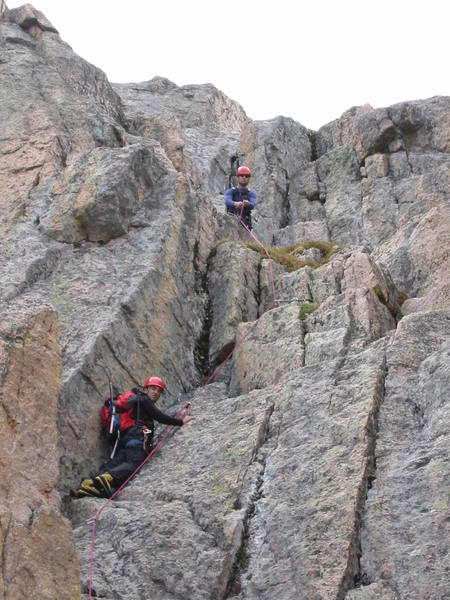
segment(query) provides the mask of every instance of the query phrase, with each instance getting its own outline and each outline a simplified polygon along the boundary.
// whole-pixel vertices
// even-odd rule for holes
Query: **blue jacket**
[[[239,214],[240,210],[241,209],[235,208],[234,203],[239,201],[248,200],[251,206],[244,208],[244,214],[249,212],[254,209],[256,204],[257,200],[255,192],[251,191],[246,187],[238,187],[236,188],[230,188],[226,190],[225,195],[225,203],[227,212],[234,214]]]

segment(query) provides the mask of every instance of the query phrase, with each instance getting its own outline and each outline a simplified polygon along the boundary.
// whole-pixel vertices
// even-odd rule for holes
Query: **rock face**
[[[78,559],[73,545],[70,524],[61,514],[61,500],[56,488],[59,474],[58,457],[55,451],[58,441],[57,421],[58,395],[60,391],[61,359],[57,312],[42,305],[21,305],[19,319],[14,310],[3,311],[0,329],[1,383],[1,410],[0,497],[1,544],[2,548],[2,593],[4,598],[61,598],[72,600],[79,597],[79,570]]]
[[[375,110],[368,106],[354,108],[315,133],[286,117],[252,123],[241,107],[211,85],[178,87],[162,77],[138,84],[111,85],[102,72],[75,55],[45,16],[30,5],[12,10],[0,3],[0,289],[1,555],[0,589],[4,600],[87,598],[91,571],[92,597],[126,599],[353,600],[443,600],[450,597],[448,495],[450,464],[449,418],[450,354],[449,202],[450,98],[438,97]],[[197,420],[176,432],[113,503],[70,499],[69,491],[106,456],[98,415],[110,382],[120,391],[142,383],[150,373],[161,375],[168,386],[162,409],[172,414],[189,399]],[[256,243],[224,209],[224,191],[237,162],[249,164],[258,201],[253,220]],[[95,553],[91,562],[92,518],[96,518]],[[293,259],[306,266],[291,269]]]

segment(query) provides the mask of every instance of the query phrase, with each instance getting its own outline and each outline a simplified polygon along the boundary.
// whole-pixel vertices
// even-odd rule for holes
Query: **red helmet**
[[[241,166],[237,169],[236,176],[244,175],[248,175],[250,178],[251,174],[250,169],[246,166]]]
[[[165,385],[162,379],[156,376],[151,376],[145,381],[144,388],[146,388],[151,386],[155,386],[159,388],[163,391],[164,391],[165,387]]]

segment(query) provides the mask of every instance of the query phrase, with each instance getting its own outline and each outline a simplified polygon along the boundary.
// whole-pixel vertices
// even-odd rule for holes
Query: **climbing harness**
[[[249,196],[250,190],[247,188],[241,188],[241,189],[233,187],[231,188],[232,194],[232,202],[241,202],[241,208],[239,214],[239,220],[243,222],[251,231],[252,227],[251,209],[243,204],[245,201],[249,201],[250,197]],[[237,215],[232,208],[226,207],[226,211],[228,214]]]
[[[148,446],[148,445],[150,441],[150,445],[153,438],[153,430],[146,427],[143,430],[143,449],[146,450]]]
[[[92,581],[93,575],[94,553],[95,535],[97,522],[102,512],[108,505],[114,499],[161,447],[175,432],[175,426],[166,426],[161,433],[157,443],[149,453],[144,460],[120,487],[104,502],[95,515],[93,519],[91,543],[89,583],[89,600],[92,600]],[[266,248],[243,221],[243,203],[239,215],[239,222],[243,226],[250,236],[264,251],[267,256],[269,267],[273,299],[269,307],[265,310],[236,343],[234,347],[208,378],[201,388],[200,392],[215,379],[215,378],[235,352],[243,343],[246,339],[254,330],[265,313],[275,307],[277,302],[274,279],[272,260]],[[183,418],[191,407],[191,403],[189,402],[175,414],[175,418]]]

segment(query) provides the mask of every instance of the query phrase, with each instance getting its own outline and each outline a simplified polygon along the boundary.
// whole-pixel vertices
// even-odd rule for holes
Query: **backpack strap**
[[[136,417],[136,425],[141,426],[140,416],[141,400],[141,393],[139,390],[137,394],[136,393],[137,398]]]

